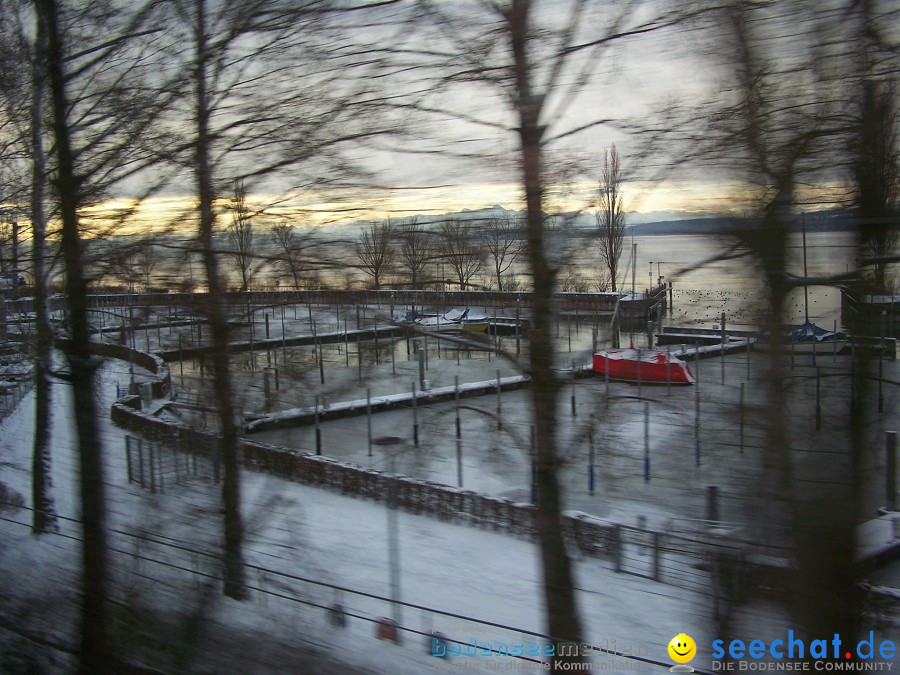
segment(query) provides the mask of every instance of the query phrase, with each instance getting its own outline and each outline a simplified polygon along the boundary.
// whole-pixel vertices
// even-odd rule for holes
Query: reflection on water
[[[731,239],[694,235],[634,237],[633,242],[637,245],[636,288],[639,292],[660,275],[673,282],[675,292],[675,317],[680,322],[718,323],[718,316],[724,310],[727,322],[753,324],[759,323],[758,311],[764,306],[764,291],[759,271],[749,258],[715,262],[690,270],[733,244]],[[809,276],[819,277],[845,272],[855,266],[856,251],[853,234],[848,232],[807,233],[807,268]],[[808,294],[809,319],[830,328],[834,320],[840,321],[840,291],[834,287],[810,287]],[[803,257],[802,234],[796,233],[791,236],[787,256],[787,273],[803,276]],[[590,276],[592,270],[602,269],[596,246],[586,246],[576,262],[579,273]],[[802,322],[806,313],[803,288],[794,291],[788,303],[786,321],[790,323]],[[631,248],[625,245],[622,258],[623,269],[630,264]],[[625,289],[631,290],[631,271],[620,274],[620,283],[625,276]],[[691,269],[676,277],[678,271]]]

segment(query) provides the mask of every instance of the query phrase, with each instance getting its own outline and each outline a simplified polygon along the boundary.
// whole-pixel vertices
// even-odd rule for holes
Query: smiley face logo
[[[668,653],[672,660],[681,664],[686,663],[692,659],[696,653],[696,643],[688,634],[680,633],[672,638],[668,644]]]

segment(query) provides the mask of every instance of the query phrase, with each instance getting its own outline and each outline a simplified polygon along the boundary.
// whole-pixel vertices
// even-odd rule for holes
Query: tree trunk
[[[530,335],[530,361],[531,389],[535,423],[537,508],[536,522],[542,562],[548,632],[557,646],[562,642],[581,643],[581,629],[576,604],[571,565],[561,533],[561,496],[557,473],[560,463],[556,446],[556,409],[560,384],[553,369],[554,353],[551,331],[555,274],[544,253],[544,233],[542,168],[542,138],[544,130],[539,123],[541,100],[532,94],[528,56],[529,0],[514,0],[507,17],[516,74],[516,89],[523,176],[526,196],[528,253],[533,277],[533,325]],[[553,672],[561,671],[563,662],[581,662],[580,654],[569,658],[557,657],[552,664]]]
[[[49,376],[52,337],[48,319],[47,292],[45,273],[45,248],[46,216],[44,210],[45,186],[46,177],[43,144],[43,101],[45,82],[47,40],[44,20],[39,17],[36,23],[36,37],[32,59],[32,97],[31,120],[32,170],[32,205],[34,301],[36,330],[34,369],[35,415],[32,462],[32,493],[33,515],[32,530],[35,535],[55,529],[57,522],[54,504],[51,493],[51,462],[49,438],[51,394]]]
[[[205,0],[196,0],[197,22],[197,70],[196,81],[197,113],[196,170],[200,215],[200,228],[199,237],[207,279],[209,301],[207,310],[213,346],[214,390],[221,423],[221,453],[223,469],[224,549],[224,594],[238,600],[246,597],[242,543],[243,528],[240,510],[240,480],[238,458],[238,432],[231,392],[231,380],[228,347],[229,338],[227,322],[223,304],[224,295],[213,239],[215,221],[213,180],[210,160],[211,144],[209,126],[210,109],[207,88],[207,47]]]
[[[81,637],[79,652],[81,673],[107,672],[115,668],[108,635],[108,574],[105,501],[105,485],[103,471],[101,441],[98,431],[94,387],[94,378],[97,366],[89,351],[90,339],[87,318],[87,285],[83,269],[78,219],[80,187],[70,143],[67,102],[63,66],[65,60],[55,0],[38,0],[37,7],[46,29],[48,45],[46,62],[53,110],[53,123],[57,160],[57,178],[62,226],[62,250],[66,268],[66,287],[68,299],[71,340],[66,354],[69,364],[79,448],[81,513],[83,533],[82,572]]]

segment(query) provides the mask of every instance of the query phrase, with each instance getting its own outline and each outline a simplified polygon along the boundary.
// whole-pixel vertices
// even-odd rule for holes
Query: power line
[[[438,609],[424,605],[402,601],[394,601],[384,596],[272,569],[246,562],[245,567],[256,571],[388,603],[397,602],[409,608],[554,642],[561,642],[544,633],[476,618],[471,616]],[[223,581],[219,576],[110,545],[109,550],[141,560],[216,581]],[[193,548],[182,543],[169,542],[138,534],[110,528],[111,532],[140,539],[185,552],[207,557],[220,562],[221,558],[218,554]],[[441,640],[477,650],[489,651],[498,655],[538,663],[544,662],[524,655],[504,653],[487,642],[483,645],[441,636]],[[333,611],[333,607],[246,583],[245,588],[271,596],[327,611]],[[668,668],[668,663],[632,654],[628,654],[584,643],[590,650],[599,654],[632,660]],[[342,610],[345,615],[375,624],[380,623],[380,619],[370,617],[352,611]],[[434,637],[434,635],[406,626],[397,626],[398,630],[426,637]],[[84,541],[76,535],[56,531],[56,535],[78,542]],[[16,520],[0,516],[0,520],[25,527],[31,525]],[[58,515],[61,520],[81,524],[78,519]],[[151,581],[161,582],[162,580],[143,575]],[[22,506],[26,511],[34,511],[33,508]],[[707,671],[695,670],[703,675]]]

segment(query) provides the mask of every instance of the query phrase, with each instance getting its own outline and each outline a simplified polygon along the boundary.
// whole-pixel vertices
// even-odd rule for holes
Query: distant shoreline
[[[699,218],[695,219],[661,221],[637,224],[625,228],[625,237],[636,236],[697,235],[726,234],[731,229],[728,219],[722,218]],[[806,231],[810,233],[823,232],[844,232],[851,233],[855,231],[854,222],[848,217],[833,216],[827,217],[807,217],[806,226]],[[800,232],[802,228],[799,218],[792,222],[790,228],[790,232]]]

